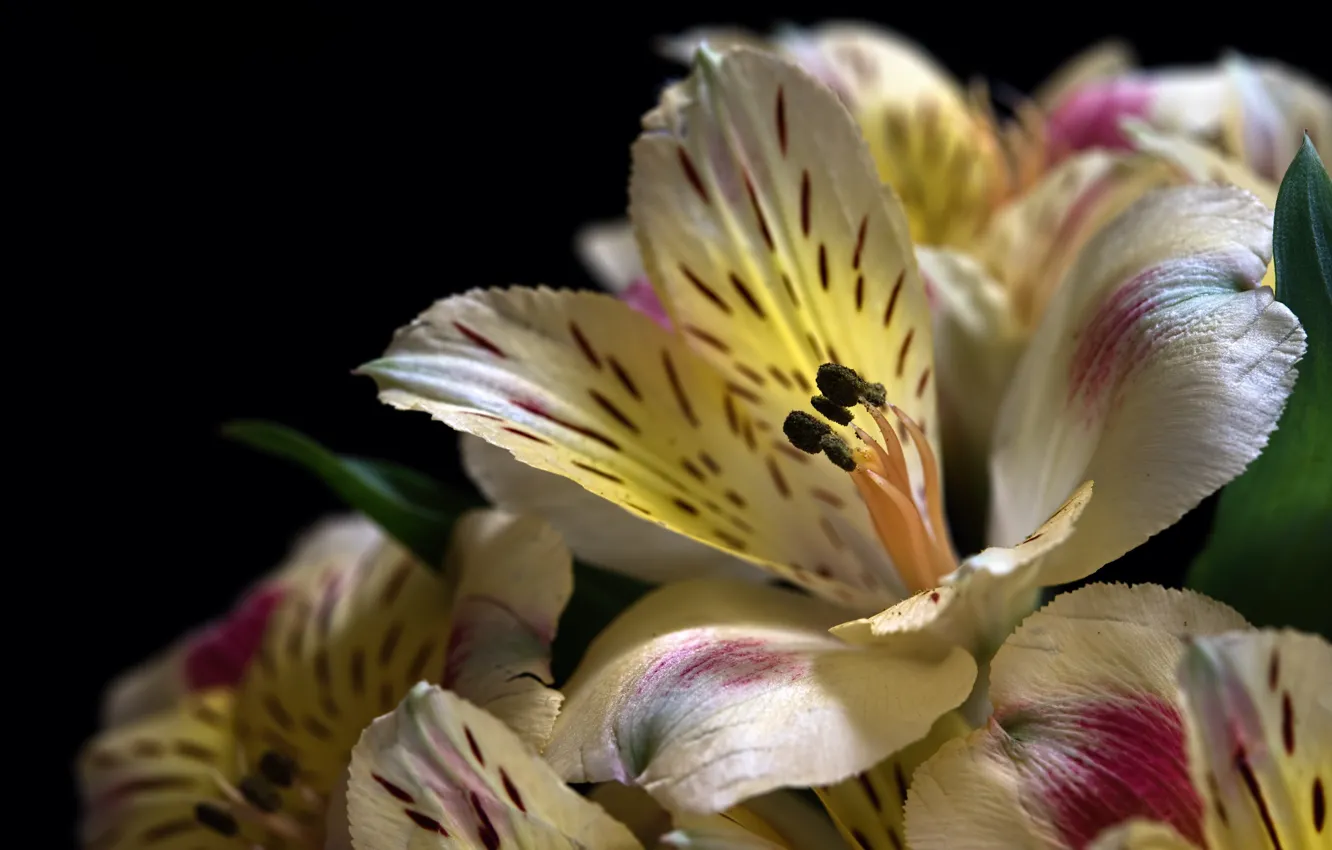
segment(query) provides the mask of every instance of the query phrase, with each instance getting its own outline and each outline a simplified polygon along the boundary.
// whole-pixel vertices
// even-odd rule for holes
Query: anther
[[[792,411],[787,416],[783,425],[783,431],[786,436],[793,446],[809,454],[817,454],[822,450],[821,441],[825,435],[830,435],[830,427],[810,414],[802,411]]]
[[[844,408],[852,407],[858,403],[865,389],[865,383],[855,371],[847,367],[831,363],[825,363],[818,368],[816,375],[816,383],[822,395],[835,404]]]
[[[239,782],[238,789],[247,802],[262,812],[271,813],[278,811],[282,804],[281,796],[270,781],[261,776],[246,776]]]
[[[217,833],[227,837],[233,837],[239,834],[239,823],[228,811],[215,804],[200,801],[195,808],[195,817],[196,821]]]
[[[294,782],[296,770],[296,765],[293,759],[275,751],[270,750],[263,753],[258,764],[259,773],[272,784],[280,788],[290,787]]]
[[[811,402],[812,407],[826,418],[840,425],[849,425],[853,420],[853,414],[845,408],[837,405],[823,395],[812,397]]]
[[[821,438],[820,445],[823,452],[835,465],[848,472],[854,471],[857,465],[852,452],[846,442],[836,435],[828,433]]]
[[[868,404],[874,407],[882,408],[887,401],[886,394],[886,389],[882,383],[865,383],[862,388],[862,399]]]

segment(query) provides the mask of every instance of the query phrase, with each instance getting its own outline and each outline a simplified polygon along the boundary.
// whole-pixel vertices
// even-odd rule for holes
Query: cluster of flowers
[[[742,32],[690,33],[667,46],[690,63],[689,76],[665,89],[634,145],[628,223],[590,227],[579,248],[611,294],[534,288],[478,289],[440,301],[398,332],[384,356],[362,367],[391,406],[427,412],[460,432],[467,471],[494,506],[459,518],[443,563],[427,564],[364,517],[331,518],[230,612],[115,683],[80,765],[86,847],[107,850],[507,848],[1206,848],[1332,848],[1332,645],[1312,634],[1252,627],[1231,608],[1192,591],[1092,583],[1038,608],[1042,588],[1080,580],[1147,540],[1245,470],[1274,432],[1307,345],[1300,321],[1272,292],[1275,186],[1307,132],[1315,144],[1332,142],[1332,100],[1324,89],[1279,64],[1229,57],[1217,67],[1141,73],[1115,45],[1091,50],[1003,120],[906,40],[865,26],[831,26],[764,39]],[[549,650],[572,587],[572,557],[658,584],[593,640],[562,689],[553,688]],[[986,549],[960,558],[944,514],[944,455],[950,499],[983,512]]]

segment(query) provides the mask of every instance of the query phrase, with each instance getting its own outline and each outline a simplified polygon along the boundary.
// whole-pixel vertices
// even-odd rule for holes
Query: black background
[[[17,262],[10,297],[11,403],[35,431],[18,449],[45,472],[25,489],[18,540],[40,535],[37,553],[10,560],[23,586],[11,611],[21,629],[50,636],[18,644],[29,665],[16,711],[42,706],[41,760],[54,771],[41,798],[63,805],[41,832],[41,845],[66,840],[75,815],[69,769],[77,747],[94,729],[99,692],[108,678],[227,605],[240,588],[279,560],[294,533],[338,503],[304,473],[222,441],[216,430],[228,418],[261,417],[293,425],[339,450],[401,460],[448,479],[458,477],[453,435],[444,425],[378,405],[371,382],[349,372],[382,350],[393,330],[438,297],[480,284],[592,285],[571,252],[572,234],[582,221],[621,215],[637,118],[679,68],[651,53],[651,38],[699,23],[739,22],[761,30],[780,20],[814,23],[820,4],[747,6],[420,4],[195,1],[174,3],[106,2],[79,7],[22,6],[6,136],[21,143],[9,163],[22,184],[9,232]],[[1283,8],[1269,3],[1223,19],[1153,7],[991,5],[974,12],[949,3],[827,6],[830,17],[875,19],[919,39],[950,69],[1029,91],[1066,56],[1110,33],[1130,38],[1145,64],[1212,61],[1224,46],[1283,59],[1328,79],[1321,27],[1282,22]],[[1208,504],[1101,577],[1173,582],[1210,521]]]

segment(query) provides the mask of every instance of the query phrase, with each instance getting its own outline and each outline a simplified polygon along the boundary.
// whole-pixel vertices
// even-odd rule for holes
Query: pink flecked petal
[[[960,648],[926,659],[885,646],[849,644],[827,632],[845,614],[813,597],[746,583],[701,580],[666,585],[629,608],[596,639],[565,688],[566,701],[544,755],[566,780],[573,782],[615,781],[644,788],[667,809],[701,814],[723,811],[751,797],[781,787],[827,785],[864,770],[928,733],[936,719],[965,700],[975,679],[975,662]]]
[[[182,661],[188,691],[225,686],[235,686],[241,681],[250,661],[258,651],[270,617],[285,594],[285,587],[273,583],[253,590],[225,617],[206,626],[190,639]]]
[[[665,308],[658,295],[646,278],[639,278],[619,293],[618,297],[635,310],[649,317],[659,325],[667,330],[671,330],[673,326]]]
[[[1152,695],[1125,696],[1122,700],[1075,702],[1031,706],[1030,710],[1011,710],[996,716],[991,728],[1019,765],[1027,768],[1021,771],[1023,788],[1049,812],[1050,819],[1066,846],[1079,850],[1086,847],[1105,829],[1136,817],[1167,823],[1202,847],[1202,801],[1191,782],[1180,709],[1170,702]]]
[[[1048,140],[1056,161],[1074,152],[1091,148],[1127,150],[1132,148],[1130,140],[1122,131],[1120,123],[1125,117],[1147,119],[1153,99],[1153,86],[1145,79],[1123,78],[1092,82],[1072,92],[1059,102],[1049,117],[1047,126]]]

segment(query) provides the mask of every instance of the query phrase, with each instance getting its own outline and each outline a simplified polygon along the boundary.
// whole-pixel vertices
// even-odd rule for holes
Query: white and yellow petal
[[[1184,718],[1177,701],[1175,668],[1189,640],[1245,627],[1243,619],[1227,607],[1198,594],[1145,585],[1135,587],[1094,585],[1063,595],[1026,620],[995,656],[990,669],[990,692],[995,711],[987,727],[949,743],[917,771],[907,806],[907,838],[915,850],[989,846],[1047,848],[1084,847],[1108,828],[1139,817],[1168,824],[1201,846],[1204,808],[1191,780],[1185,745]]]
[[[734,555],[665,528],[583,488],[571,478],[546,472],[519,461],[506,449],[465,433],[459,442],[464,470],[491,504],[516,513],[542,517],[556,529],[577,558],[586,563],[652,583],[703,577],[730,577],[756,581],[771,580],[771,574]]]
[[[1179,670],[1193,781],[1205,801],[1207,846],[1223,850],[1327,847],[1332,841],[1332,825],[1328,825],[1327,796],[1332,780],[1332,644],[1317,636],[1290,631],[1265,630],[1236,632],[1198,638],[1186,651]]]
[[[1089,846],[1089,850],[1200,850],[1199,846],[1181,836],[1172,826],[1160,822],[1143,819],[1135,819],[1106,830]]]
[[[763,398],[783,399],[787,409],[807,407],[817,366],[830,361],[850,366],[871,382],[883,382],[889,399],[935,435],[928,309],[900,205],[880,189],[868,151],[850,115],[831,92],[795,66],[767,54],[741,50],[719,55],[701,50],[693,73],[658,110],[652,127],[635,142],[629,208],[647,270],[675,322],[696,349],[736,385]]]
[[[643,847],[628,830],[595,804],[566,786],[537,753],[494,717],[451,692],[422,683],[411,690],[395,710],[371,722],[352,753],[347,812],[355,850],[403,850],[455,846],[493,849],[503,847],[537,850],[575,849],[634,850]]]
[[[948,741],[967,734],[972,727],[958,710],[942,715],[926,736],[894,754],[870,769],[836,785],[815,789],[848,845],[863,850],[902,850],[905,846],[905,807],[911,781],[917,768]],[[825,844],[811,844],[807,847],[829,846]]]
[[[563,697],[551,686],[550,653],[560,617],[572,593],[572,561],[569,551],[555,530],[541,520],[495,511],[473,511],[458,520],[450,543],[445,574],[454,579],[451,629],[442,684],[503,722],[527,743],[540,751],[548,739]]]
[[[1261,285],[1271,253],[1271,211],[1251,195],[1233,187],[1189,186],[1151,192],[1098,234],[1084,250],[1055,295],[1019,365],[1000,410],[991,469],[993,489],[989,537],[996,546],[1023,539],[1084,480],[1094,480],[1097,494],[1080,518],[1074,537],[1043,559],[1043,583],[1056,584],[1084,577],[1164,528],[1239,473],[1261,451],[1279,416],[1295,379],[1294,364],[1305,351],[1304,333],[1294,315]]]
[[[484,510],[464,516],[457,525],[444,574],[431,571],[395,542],[381,536],[379,546],[357,561],[328,563],[285,597],[270,622],[260,651],[238,691],[236,733],[250,767],[269,750],[295,762],[302,783],[314,793],[292,800],[293,809],[321,813],[319,798],[328,795],[346,767],[348,756],[367,722],[391,709],[418,681],[444,682],[489,705],[538,746],[551,726],[559,695],[549,693],[548,647],[559,615],[570,592],[570,556],[552,530],[535,520]]]
[[[424,410],[452,426],[505,448],[525,464],[564,476],[648,520],[726,552],[755,561],[771,571],[855,609],[874,610],[899,598],[889,582],[894,576],[848,476],[828,462],[792,449],[780,429],[789,406],[735,386],[673,335],[608,296],[589,293],[512,289],[475,292],[443,300],[401,333],[385,357],[362,368],[378,380],[383,401],[404,409]]]
[[[221,788],[235,786],[237,758],[231,726],[233,702],[232,693],[226,688],[205,690],[182,697],[175,705],[108,730],[91,741],[80,756],[78,771],[83,808],[83,821],[80,830],[84,847],[106,850],[134,850],[149,846],[166,850],[219,850],[234,847],[241,836],[260,843],[275,837],[260,825],[237,820]],[[198,815],[201,806],[207,809],[203,818]]]
[[[1298,150],[1306,132],[1322,153],[1332,141],[1332,93],[1325,85],[1294,69],[1273,61],[1252,60],[1236,53],[1223,58],[1221,71],[1228,84],[1229,98],[1224,119],[1224,148],[1259,176],[1273,182],[1279,181]]]
[[[721,582],[696,581],[666,586],[630,608],[593,643],[565,690],[567,699],[545,756],[564,778],[574,782],[616,781],[643,787],[669,810],[699,813],[722,812],[740,801],[777,788],[833,783],[864,769],[925,735],[938,717],[960,704],[971,690],[976,664],[959,648],[925,660],[884,648],[852,646],[826,633],[843,616],[838,608],[776,588]]]

